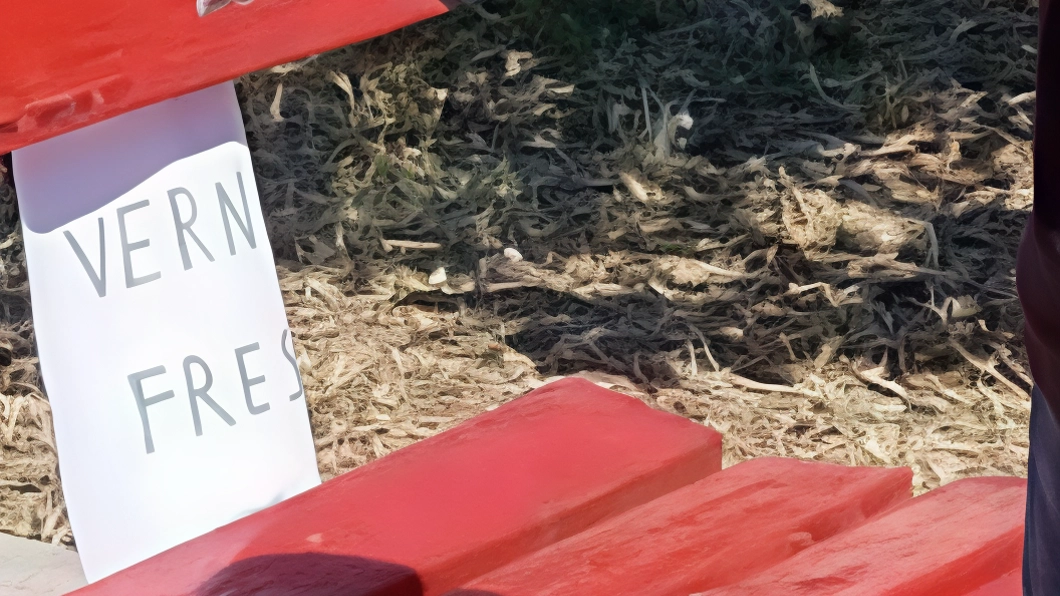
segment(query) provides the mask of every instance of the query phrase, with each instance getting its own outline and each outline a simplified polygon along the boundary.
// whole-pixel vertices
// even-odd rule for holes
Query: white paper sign
[[[14,171],[22,219],[35,328],[45,387],[52,407],[64,494],[85,574],[92,581],[320,483],[307,411],[234,89],[229,83],[148,107],[14,152]]]

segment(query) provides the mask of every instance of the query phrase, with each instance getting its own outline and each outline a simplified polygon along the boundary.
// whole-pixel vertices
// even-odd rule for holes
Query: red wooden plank
[[[601,389],[586,381],[574,379],[553,383],[453,429],[396,452],[288,500],[163,553],[79,591],[77,595],[167,595],[244,594],[268,586],[280,593],[360,595],[437,594],[526,554],[719,470],[721,439],[715,431],[673,415],[654,410],[630,397]]]
[[[784,594],[788,596],[959,596],[998,578],[1018,565],[1021,559],[1026,480],[996,477],[959,480],[913,500],[908,504],[861,527],[823,542],[752,578],[738,584],[706,592],[702,596],[743,596]]]
[[[1022,574],[1020,568],[1016,568],[1003,576],[979,588],[965,594],[964,596],[1022,596],[1023,592],[1022,585]]]
[[[863,522],[866,518],[908,499],[911,495],[911,471],[906,468],[858,468],[774,458],[747,461],[664,496],[474,580],[464,588],[450,592],[450,596],[497,594],[505,596],[617,596],[686,596],[693,592],[736,582],[785,559],[809,545]]]
[[[3,28],[0,47],[0,154],[143,106],[238,77],[242,74],[369,38],[444,12],[447,0],[257,0],[249,4],[231,4],[200,18],[194,0],[152,0],[138,3],[125,0],[81,0],[60,3],[29,0],[5,1],[2,12]]]

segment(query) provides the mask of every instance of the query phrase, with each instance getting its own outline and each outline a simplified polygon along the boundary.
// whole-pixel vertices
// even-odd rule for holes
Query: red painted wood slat
[[[0,48],[0,154],[131,110],[235,78],[243,74],[377,36],[446,11],[448,0],[256,0],[249,4],[232,3],[200,18],[195,0],[80,0],[60,3],[34,0],[13,0],[3,4]]]
[[[1023,592],[1022,585],[1022,574],[1020,568],[1016,568],[1003,576],[964,595],[965,596],[1022,596]]]
[[[796,596],[960,596],[1000,577],[1019,565],[1021,559],[1026,481],[1018,478],[987,477],[960,480],[916,498],[907,504],[856,529],[813,546],[782,563],[741,583],[705,592],[700,596],[761,596],[782,594]]]
[[[677,416],[653,410],[636,399],[602,389],[584,380],[571,379],[553,383],[448,431],[405,448],[290,499],[165,552],[76,592],[79,596],[210,595],[253,593],[262,587],[283,588],[286,593],[361,595],[439,594],[485,572],[720,470],[721,437],[715,431]]]
[[[693,592],[740,581],[787,558],[810,545],[864,522],[867,518],[911,498],[911,470],[903,468],[848,467],[789,459],[763,458],[742,463],[641,506],[472,581],[448,596],[495,594],[506,596],[686,596]]]

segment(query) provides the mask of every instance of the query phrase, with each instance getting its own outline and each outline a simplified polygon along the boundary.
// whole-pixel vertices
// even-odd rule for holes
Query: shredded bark
[[[600,28],[579,23],[574,1],[565,22],[526,0],[490,0],[356,46],[245,76],[238,83],[258,181],[310,408],[321,473],[327,479],[505,402],[557,376],[578,374],[724,432],[727,464],[766,454],[862,465],[911,466],[917,493],[965,476],[1025,473],[1031,380],[1021,339],[1022,320],[1014,284],[1015,251],[1032,199],[1031,154],[1037,2],[755,0],[643,3],[651,11],[619,13]],[[0,188],[0,531],[70,544],[47,402],[40,384],[13,188]]]

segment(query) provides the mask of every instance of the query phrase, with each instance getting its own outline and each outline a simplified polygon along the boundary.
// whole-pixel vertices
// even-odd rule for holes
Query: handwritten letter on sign
[[[31,290],[34,322],[44,381],[53,412],[64,494],[85,574],[90,582],[319,483],[305,400],[233,86],[226,84],[174,99],[17,151],[14,164]]]

